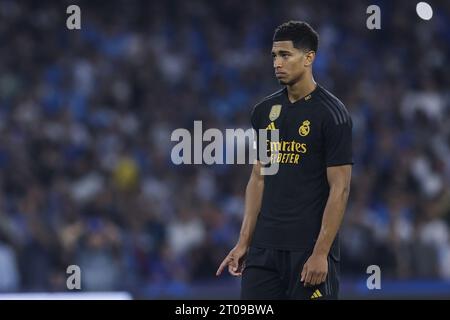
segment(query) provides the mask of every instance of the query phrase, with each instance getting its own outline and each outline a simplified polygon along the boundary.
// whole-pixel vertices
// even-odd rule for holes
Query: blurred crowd
[[[314,66],[315,80],[338,96],[351,112],[354,125],[354,164],[351,195],[340,237],[343,277],[363,277],[369,264],[379,265],[385,277],[396,279],[450,279],[450,49],[450,3],[434,2],[434,16],[429,22],[418,19],[411,1],[379,1],[382,12],[382,30],[367,30],[365,1],[264,1],[256,0],[198,1],[26,1],[0,0],[0,107],[0,291],[58,291],[66,289],[66,268],[73,264],[81,266],[83,290],[129,290],[139,296],[154,296],[163,292],[182,295],[192,284],[230,281],[230,276],[214,279],[218,265],[237,240],[243,213],[245,187],[250,173],[251,165],[174,165],[171,160],[171,132],[177,128],[193,129],[193,120],[203,120],[203,128],[250,128],[250,111],[257,102],[280,87],[273,75],[270,51],[274,27],[290,19],[308,21],[320,34],[319,52]],[[81,7],[81,30],[66,29],[66,6],[75,3]]]

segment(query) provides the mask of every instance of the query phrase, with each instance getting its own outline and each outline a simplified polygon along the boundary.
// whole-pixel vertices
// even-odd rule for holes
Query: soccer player
[[[244,216],[238,242],[225,258],[217,270],[217,276],[227,267],[230,274],[241,277],[241,299],[337,299],[339,287],[339,254],[338,232],[346,207],[350,186],[352,162],[352,122],[349,114],[342,102],[313,79],[312,68],[318,48],[318,34],[305,22],[291,21],[281,25],[275,30],[272,49],[273,65],[276,77],[283,88],[262,100],[252,111],[251,120],[254,129],[279,130],[279,141],[267,140],[270,163],[279,164],[278,172],[273,175],[261,175],[262,162],[255,162],[246,190]]]

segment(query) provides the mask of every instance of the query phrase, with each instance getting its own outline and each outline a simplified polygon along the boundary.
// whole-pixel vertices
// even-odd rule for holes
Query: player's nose
[[[276,71],[281,68],[282,65],[281,60],[282,59],[276,58],[275,58],[273,62],[273,66]]]

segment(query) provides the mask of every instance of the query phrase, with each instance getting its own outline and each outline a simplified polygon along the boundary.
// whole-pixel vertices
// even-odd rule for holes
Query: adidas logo
[[[316,299],[322,297],[322,294],[321,293],[317,288],[311,297],[311,299]]]
[[[271,122],[266,128],[266,130],[275,130],[276,129],[275,126],[274,122]]]

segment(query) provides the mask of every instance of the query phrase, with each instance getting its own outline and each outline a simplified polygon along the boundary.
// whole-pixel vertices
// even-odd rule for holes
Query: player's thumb
[[[235,273],[237,271],[238,267],[238,259],[234,258],[231,262],[232,269]]]

